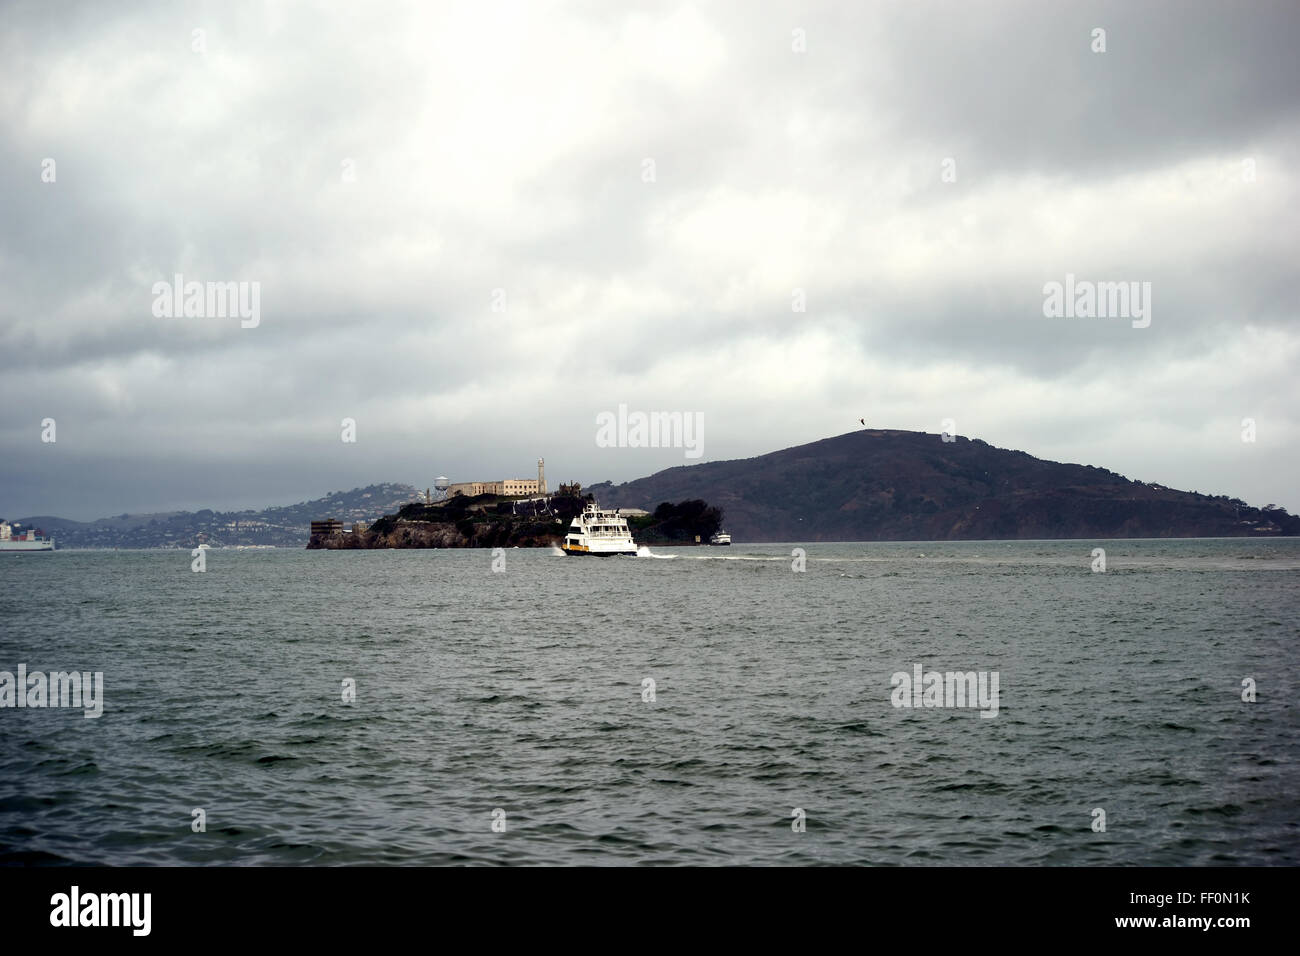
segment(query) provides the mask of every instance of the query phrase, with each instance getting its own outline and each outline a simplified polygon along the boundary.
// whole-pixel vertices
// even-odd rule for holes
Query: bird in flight
[[[861,425],[862,423],[865,427],[865,419],[860,419]]]

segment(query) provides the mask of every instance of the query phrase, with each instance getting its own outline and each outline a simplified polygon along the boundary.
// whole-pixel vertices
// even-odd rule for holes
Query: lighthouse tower
[[[538,494],[543,495],[548,494],[544,471],[544,458],[538,458]]]

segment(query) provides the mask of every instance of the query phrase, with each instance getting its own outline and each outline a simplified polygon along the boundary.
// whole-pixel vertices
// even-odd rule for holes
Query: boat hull
[[[49,540],[26,541],[22,540],[0,541],[0,553],[9,552],[41,552],[54,550],[54,542]]]
[[[637,556],[636,548],[621,548],[599,549],[592,548],[582,545],[573,545],[568,544],[560,546],[567,555],[575,555],[605,557],[622,555],[629,556]]]

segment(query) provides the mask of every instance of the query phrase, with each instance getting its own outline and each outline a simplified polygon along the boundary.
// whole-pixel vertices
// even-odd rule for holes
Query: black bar
[[[436,946],[452,928],[482,942],[535,933],[538,945],[560,931],[565,939],[591,937],[613,944],[678,945],[698,931],[769,943],[786,937],[807,945],[814,937],[848,935],[847,939],[972,946],[1022,938],[1061,942],[1097,939],[1184,944],[1194,939],[1225,947],[1279,932],[1288,922],[1282,911],[1295,875],[1291,869],[1187,868],[1127,869],[895,868],[864,869],[610,868],[50,868],[0,868],[0,899],[7,939],[78,937],[78,943],[103,940],[180,942],[339,943],[411,934]],[[51,926],[58,893],[69,897],[75,885],[84,908],[87,894],[149,893],[149,934],[138,936],[130,925],[102,927]],[[1200,927],[1178,922],[1245,918],[1249,925]],[[1152,926],[1117,925],[1118,919],[1155,918]]]

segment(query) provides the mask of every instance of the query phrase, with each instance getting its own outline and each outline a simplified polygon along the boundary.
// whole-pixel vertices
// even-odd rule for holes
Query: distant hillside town
[[[120,515],[82,523],[49,515],[22,519],[23,526],[39,526],[46,530],[60,549],[165,548],[192,549],[203,543],[213,547],[300,547],[309,539],[312,520],[322,514],[364,525],[421,498],[421,493],[410,484],[384,483],[346,491],[335,491],[319,499],[254,511],[223,512],[210,510]]]

